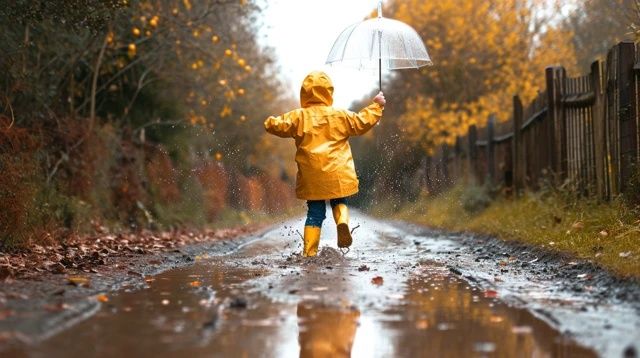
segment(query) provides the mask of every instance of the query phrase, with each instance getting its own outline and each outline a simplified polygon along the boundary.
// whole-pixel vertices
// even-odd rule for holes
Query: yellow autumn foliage
[[[550,18],[554,13],[548,1],[498,0],[454,0],[442,1],[394,0],[384,14],[410,24],[421,35],[436,66],[423,68],[418,71],[399,71],[393,86],[393,100],[403,102],[405,109],[400,115],[399,126],[407,139],[430,153],[442,143],[454,144],[456,136],[465,135],[470,125],[484,126],[490,114],[495,114],[498,121],[510,120],[513,96],[517,94],[526,104],[545,88],[545,67],[563,64],[570,71],[575,68],[575,55],[570,33],[563,29],[554,27]]]

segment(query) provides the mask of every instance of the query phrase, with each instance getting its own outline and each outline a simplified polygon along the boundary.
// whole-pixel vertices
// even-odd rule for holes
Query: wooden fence
[[[491,116],[485,128],[471,127],[466,137],[458,138],[454,147],[444,146],[432,157],[427,158],[425,166],[427,187],[431,191],[440,191],[463,177],[470,175],[480,182],[488,182],[519,192],[525,189],[535,190],[546,181],[552,185],[564,184],[582,194],[608,199],[625,191],[636,170],[639,159],[640,47],[631,42],[622,42],[610,49],[605,61],[594,61],[589,74],[568,78],[563,67],[550,67],[546,69],[546,89],[525,107],[517,95],[513,99],[513,113],[510,121],[498,124]]]
[[[636,174],[640,157],[639,132],[640,110],[640,46],[630,42],[621,42],[608,52],[606,61],[597,61],[592,64],[590,74],[568,78],[563,67],[550,67],[546,69],[546,89],[525,107],[518,96],[513,97],[513,113],[510,121],[498,124],[491,116],[485,128],[471,127],[466,137],[458,139],[454,147],[444,146],[425,162],[426,182],[429,190],[436,192],[445,188],[467,173],[471,173],[479,181],[513,190],[518,193],[525,189],[536,190],[545,182],[552,185],[564,184],[584,195],[594,195],[604,199],[609,199],[625,191]]]

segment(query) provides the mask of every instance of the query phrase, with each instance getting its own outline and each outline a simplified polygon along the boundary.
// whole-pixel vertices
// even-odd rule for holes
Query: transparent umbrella
[[[382,68],[393,70],[397,69],[416,68],[433,64],[422,40],[416,31],[411,27],[403,22],[382,17],[382,1],[378,2],[378,17],[356,23],[343,30],[334,43],[326,61],[327,64],[341,63],[359,69],[365,69],[378,68],[380,90],[382,90]]]

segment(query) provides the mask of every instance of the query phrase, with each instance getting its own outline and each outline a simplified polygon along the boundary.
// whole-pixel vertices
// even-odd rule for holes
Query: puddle
[[[414,357],[427,356],[450,357],[547,357],[596,356],[592,351],[580,347],[525,310],[514,308],[500,301],[496,291],[483,291],[452,275],[441,264],[423,261],[413,245],[398,246],[402,236],[392,229],[382,232],[363,226],[358,232],[360,239],[347,257],[338,256],[331,250],[314,262],[302,262],[292,253],[297,249],[279,229],[229,255],[200,259],[194,266],[165,272],[148,280],[148,289],[111,294],[96,315],[39,344],[10,352],[17,356],[46,357],[106,357],[121,356],[154,357],[182,356],[197,357]]]

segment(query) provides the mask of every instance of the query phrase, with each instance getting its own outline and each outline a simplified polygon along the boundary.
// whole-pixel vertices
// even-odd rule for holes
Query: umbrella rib
[[[344,60],[344,56],[346,51],[348,42],[350,38],[355,30],[359,25],[360,24],[355,24],[349,33],[344,43],[343,48],[342,54],[340,59],[341,59],[342,62]]]
[[[376,41],[376,34],[377,34],[379,30],[377,30],[372,32],[372,36],[371,45],[369,52],[369,60],[371,60],[373,59],[374,49]]]
[[[416,66],[414,56],[413,51],[409,51],[407,47],[403,38],[398,34],[397,36],[399,37],[400,41],[401,42],[404,49],[405,54],[407,55],[407,59],[408,59],[410,63],[414,64],[414,66]]]

